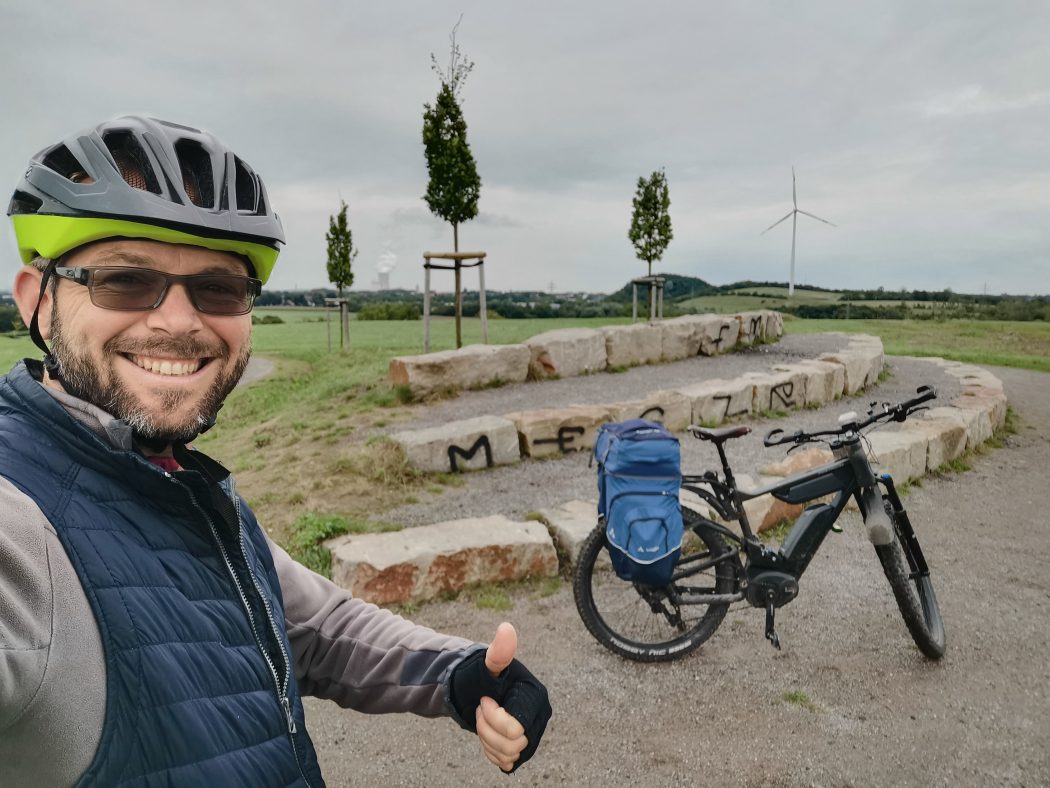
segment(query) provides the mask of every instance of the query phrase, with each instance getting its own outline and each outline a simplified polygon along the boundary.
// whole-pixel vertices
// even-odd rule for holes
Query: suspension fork
[[[879,477],[879,482],[886,488],[886,496],[894,510],[894,520],[899,537],[906,545],[905,555],[908,561],[912,579],[929,576],[929,569],[907,513],[903,505],[890,474],[884,474]]]

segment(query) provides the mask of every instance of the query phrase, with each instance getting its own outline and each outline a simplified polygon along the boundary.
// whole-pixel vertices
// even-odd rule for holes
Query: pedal
[[[774,626],[775,616],[775,610],[772,598],[767,600],[766,611],[765,637],[777,650],[781,650],[780,640]]]

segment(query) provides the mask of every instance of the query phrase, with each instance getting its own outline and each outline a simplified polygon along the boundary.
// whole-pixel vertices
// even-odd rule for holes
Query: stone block
[[[740,312],[735,316],[740,326],[738,344],[742,346],[749,346],[764,339],[767,313],[762,311]]]
[[[823,405],[838,399],[842,395],[845,384],[845,371],[842,365],[830,362],[815,360],[806,360],[792,364],[783,364],[774,366],[773,371],[799,372],[804,378],[805,403]]]
[[[611,421],[624,421],[630,419],[642,418],[661,423],[670,431],[677,432],[685,430],[692,421],[692,402],[689,397],[676,390],[659,390],[652,392],[644,399],[607,405]]]
[[[966,385],[963,394],[951,403],[956,407],[982,411],[988,415],[992,434],[1005,423],[1007,404],[1007,397],[1001,388],[998,389],[981,385]]]
[[[707,356],[712,356],[727,352],[735,348],[738,343],[740,332],[740,322],[733,316],[703,315],[702,326],[700,354]]]
[[[451,472],[484,468],[515,463],[521,460],[517,429],[513,421],[495,416],[483,416],[475,418],[447,423],[436,427],[400,432],[392,435],[391,439],[402,446],[410,463],[415,467],[428,471]]]
[[[631,325],[615,326],[607,326],[600,329],[605,338],[608,367],[626,367],[653,363],[660,360],[662,352],[662,330],[659,324],[640,323]]]
[[[529,348],[523,344],[506,345],[471,345],[458,349],[419,355],[392,358],[389,364],[388,376],[392,385],[408,385],[415,394],[485,387],[493,385],[525,381],[528,373],[530,354]]]
[[[774,527],[783,520],[796,520],[805,507],[801,504],[791,504],[778,500],[768,493],[744,502],[744,509],[753,532],[758,533]],[[757,481],[747,474],[738,474],[736,478],[738,490],[752,492],[774,483],[779,483],[782,479],[759,476]]]
[[[821,448],[811,448],[792,453],[780,461],[760,469],[760,473],[768,477],[777,477],[784,478],[795,475],[831,462],[834,458],[830,450]]]
[[[929,437],[921,431],[903,431],[891,432],[875,431],[867,434],[867,439],[870,444],[869,458],[873,470],[876,474],[889,473],[898,485],[910,480],[921,477],[926,472]]]
[[[863,384],[864,388],[877,383],[884,365],[884,357],[883,346],[880,338],[869,335],[854,335],[850,340],[847,351],[859,354],[864,358],[867,367]]]
[[[966,432],[965,450],[970,450],[984,442],[992,433],[990,420],[984,412],[978,409],[973,409],[943,406],[930,409],[924,413],[926,419],[933,420],[945,419],[960,424]]]
[[[571,572],[576,565],[582,543],[597,526],[598,518],[596,501],[585,501],[577,500],[566,503],[552,509],[542,509],[538,512],[542,515],[557,548],[568,563],[567,570]],[[609,563],[607,553],[603,551],[599,560],[604,559],[605,563]]]
[[[731,380],[713,379],[677,389],[675,390],[689,398],[692,404],[692,423],[699,425],[716,425],[732,418],[748,414],[752,411],[753,386],[750,382],[741,378]]]
[[[853,395],[863,389],[871,369],[871,358],[869,353],[865,353],[860,348],[819,355],[818,360],[836,363],[842,366],[844,371],[844,394]]]
[[[958,379],[965,390],[968,386],[976,386],[1001,391],[1003,390],[1003,384],[996,376],[987,370],[977,366],[935,357],[925,359],[940,366],[948,374]]]
[[[658,325],[661,331],[661,355],[664,360],[677,360],[692,357],[699,354],[701,346],[705,323],[705,318],[697,315],[687,315],[664,321]]]
[[[563,378],[601,371],[606,368],[606,340],[602,332],[593,329],[567,328],[542,333],[530,338],[525,342],[530,351],[530,374],[535,380],[558,376]]]
[[[964,452],[966,444],[966,430],[962,421],[946,418],[910,418],[901,427],[901,432],[917,432],[922,434],[928,439],[926,466],[927,471],[935,471],[947,462],[956,458]]]
[[[599,405],[573,405],[566,407],[515,412],[503,416],[515,423],[522,452],[529,457],[551,456],[593,448],[598,426],[612,420],[608,406]]]
[[[775,311],[766,311],[765,330],[764,335],[767,340],[777,340],[783,336],[784,319],[782,313]]]
[[[332,552],[332,578],[336,584],[350,591],[357,598],[378,604],[398,604],[428,600],[473,585],[558,575],[558,559],[546,526],[535,522],[514,522],[500,515],[465,519],[407,529],[401,532],[343,536],[327,543]]]
[[[756,412],[771,411],[784,411],[801,407],[805,404],[805,387],[806,375],[797,369],[790,371],[777,371],[766,373],[747,373],[740,377],[753,386],[752,410]]]

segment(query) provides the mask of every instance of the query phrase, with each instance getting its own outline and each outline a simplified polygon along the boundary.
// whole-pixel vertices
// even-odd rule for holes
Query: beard
[[[185,390],[162,390],[160,406],[148,407],[132,389],[122,381],[114,368],[113,360],[117,355],[162,356],[180,358],[209,358],[208,364],[228,365],[230,350],[224,343],[207,343],[191,337],[167,338],[156,337],[140,340],[115,337],[103,344],[101,360],[77,351],[71,338],[67,337],[56,308],[51,320],[51,351],[58,364],[62,387],[70,394],[92,404],[128,424],[140,438],[171,443],[187,443],[212,425],[225,399],[240,380],[251,354],[250,341],[246,342],[233,364],[220,373],[203,394]],[[187,402],[194,398],[198,399],[184,415],[180,415]]]

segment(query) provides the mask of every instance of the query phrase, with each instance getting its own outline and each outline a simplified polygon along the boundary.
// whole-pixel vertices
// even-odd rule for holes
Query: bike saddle
[[[750,433],[751,431],[750,427],[743,425],[732,426],[719,428],[706,428],[693,425],[689,427],[690,432],[700,439],[712,441],[716,444],[722,444],[727,440],[732,438],[741,437]]]

